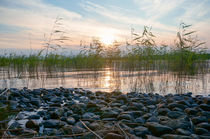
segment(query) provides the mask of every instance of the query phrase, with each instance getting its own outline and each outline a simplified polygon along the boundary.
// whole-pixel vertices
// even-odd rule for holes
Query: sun
[[[114,35],[110,34],[105,34],[101,35],[100,39],[101,37],[101,42],[105,44],[105,45],[109,45],[113,44],[114,40]]]

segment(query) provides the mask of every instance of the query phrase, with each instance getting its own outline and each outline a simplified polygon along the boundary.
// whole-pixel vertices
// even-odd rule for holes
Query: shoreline
[[[147,93],[140,93],[132,92],[125,94],[116,91],[108,93],[99,91],[93,92],[79,88],[64,88],[47,89],[35,89],[31,90],[26,88],[20,89],[11,88],[7,93],[0,95],[0,103],[4,104],[8,104],[10,110],[20,111],[9,122],[7,131],[1,129],[4,138],[9,136],[18,137],[45,137],[78,138],[117,138],[121,139],[126,138],[148,138],[157,137],[166,139],[171,138],[210,138],[210,97],[200,95],[192,96],[192,93],[180,94],[168,94],[164,96],[157,94]]]

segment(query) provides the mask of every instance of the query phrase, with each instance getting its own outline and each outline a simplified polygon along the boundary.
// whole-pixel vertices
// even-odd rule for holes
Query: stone
[[[147,122],[157,122],[158,124],[159,120],[157,117],[153,116],[149,118],[148,117]]]
[[[75,124],[75,119],[72,117],[68,117],[66,120],[67,123],[71,125]]]
[[[107,133],[103,139],[124,139],[124,137],[122,135],[113,133],[108,133],[108,135]]]
[[[35,129],[37,132],[39,129],[39,125],[35,122],[31,120],[30,120],[28,121],[27,121],[25,125],[27,127],[25,128]]]
[[[33,98],[33,96],[30,101],[30,103],[38,107],[40,107],[41,103],[40,99],[36,98]]]
[[[88,127],[91,128],[89,129],[96,131],[94,130],[99,130],[100,129],[100,125],[96,122],[91,123]]]
[[[100,120],[99,116],[94,114],[95,113],[88,112],[82,115],[83,120],[84,119],[89,119],[96,120]]]
[[[27,118],[30,119],[40,119],[40,116],[38,115],[31,115]]]
[[[197,127],[204,128],[208,130],[210,130],[210,124],[206,122],[198,124],[197,123]]]
[[[119,120],[125,119],[128,120],[132,120],[133,118],[131,115],[127,114],[121,114],[116,118]]]
[[[145,120],[141,117],[137,118],[133,121],[136,123],[144,124],[145,122]]]
[[[43,124],[45,128],[55,128],[59,127],[59,121],[57,120],[46,120],[48,121],[44,121]]]
[[[200,116],[196,117],[193,117],[192,120],[193,124],[197,125],[198,124],[204,122],[208,122],[207,118],[204,116]]]
[[[195,128],[195,133],[199,135],[208,134],[209,133],[207,129],[203,128]]]
[[[86,130],[85,129],[78,126],[74,126],[72,129],[72,131],[74,134],[78,134],[86,132]]]
[[[166,134],[162,136],[160,136],[164,139],[193,139],[191,137],[182,135]]]
[[[145,126],[149,129],[150,133],[151,131],[153,135],[154,134],[156,136],[160,136],[164,134],[171,133],[172,132],[172,128],[171,128],[167,126],[162,125],[154,122],[148,122],[144,124],[146,125]]]
[[[118,112],[111,110],[109,111],[107,111],[103,112],[102,117],[103,118],[116,118],[118,116]]]
[[[163,139],[155,136],[150,135],[146,135],[146,139]]]
[[[135,126],[134,131],[136,136],[144,137],[146,134],[149,134],[149,131],[146,127],[140,126],[136,127]]]
[[[184,113],[177,111],[171,111],[167,113],[168,117],[174,119],[180,118],[180,117],[184,115]]]
[[[166,108],[161,108],[159,109],[158,110],[158,114],[161,115],[166,115],[169,111],[170,113],[170,109]]]
[[[196,115],[198,112],[196,109],[192,108],[186,108],[185,111],[188,115]]]
[[[204,104],[200,104],[199,107],[205,111],[209,111],[210,109],[210,105]]]
[[[191,132],[190,131],[179,128],[177,129],[176,130],[176,134],[180,135],[184,135],[189,136],[191,135]]]
[[[187,108],[187,106],[182,104],[174,103],[170,103],[170,105],[169,103],[167,107],[172,110],[172,109],[176,107],[182,109],[183,110]]]

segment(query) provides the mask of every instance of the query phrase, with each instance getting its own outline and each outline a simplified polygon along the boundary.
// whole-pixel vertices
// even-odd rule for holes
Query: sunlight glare
[[[114,35],[112,34],[103,34],[101,37],[101,42],[105,44],[106,45],[111,45],[114,41]]]

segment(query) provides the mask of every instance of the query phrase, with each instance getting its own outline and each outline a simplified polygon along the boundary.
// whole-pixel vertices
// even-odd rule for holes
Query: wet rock
[[[153,116],[149,118],[148,117],[147,122],[157,122],[158,124],[159,120],[157,117]]]
[[[136,127],[135,126],[134,131],[136,136],[144,137],[146,134],[149,134],[149,131],[146,127],[140,126]]]
[[[74,126],[72,129],[72,131],[74,134],[78,134],[86,132],[86,130],[85,129],[78,126]]]
[[[44,121],[43,124],[45,128],[54,128],[59,127],[59,121],[57,120],[46,120],[48,121]]]
[[[38,107],[40,107],[41,103],[40,99],[36,98],[33,98],[33,96],[30,101],[30,103]]]
[[[177,129],[176,130],[176,134],[180,135],[184,135],[188,136],[192,134],[191,133],[190,131],[179,128]]]
[[[182,104],[174,103],[170,103],[170,105],[169,103],[167,107],[172,110],[172,109],[176,107],[182,109],[183,110],[187,108],[187,106]]]
[[[191,137],[182,135],[166,134],[162,136],[160,136],[164,139],[193,139]]]
[[[209,133],[207,129],[203,128],[195,128],[195,133],[199,135],[208,134]]]
[[[31,120],[30,120],[28,121],[27,121],[25,126],[27,127],[25,128],[35,129],[37,132],[39,129],[39,125],[35,122]]]
[[[83,120],[84,119],[89,119],[96,120],[100,120],[99,116],[94,114],[95,113],[88,112],[82,115]]]
[[[40,119],[40,116],[38,115],[31,115],[27,118],[30,119]]]
[[[101,120],[106,121],[117,121],[117,118],[104,118]]]
[[[199,107],[205,111],[209,111],[210,109],[210,105],[204,104],[200,104]]]
[[[108,133],[108,135],[107,133],[103,139],[124,139],[124,137],[122,135],[113,133]]]
[[[151,131],[153,135],[154,134],[156,136],[160,136],[164,134],[171,133],[172,132],[172,128],[171,128],[167,126],[162,125],[157,123],[152,122],[148,122],[144,125],[149,129],[150,133]]]
[[[75,119],[72,117],[68,117],[66,120],[67,123],[71,125],[73,125],[75,123]]]
[[[144,124],[145,122],[145,120],[141,117],[137,118],[133,121],[136,123]]]
[[[196,115],[198,111],[196,109],[192,108],[186,108],[185,111],[188,115]]]
[[[204,128],[208,130],[210,130],[210,124],[206,122],[202,123],[201,123],[197,125],[197,127]]]
[[[146,139],[162,139],[162,138],[150,135],[146,135]]]
[[[170,113],[170,109],[166,108],[161,108],[158,110],[158,114],[161,115],[166,115],[169,111]]]
[[[46,113],[48,112],[44,111],[38,111],[37,114],[41,116],[46,116]]]
[[[125,119],[128,120],[132,120],[133,118],[131,115],[127,114],[121,114],[116,118],[119,120]]]
[[[99,130],[100,129],[100,125],[96,122],[92,122],[94,123],[91,123],[88,127],[93,130]]]
[[[197,125],[198,124],[204,122],[208,122],[207,118],[204,116],[200,116],[196,117],[193,117],[192,120],[193,124]]]
[[[110,110],[111,111],[106,111],[102,114],[102,118],[115,118],[119,115],[118,114],[116,111]]]
[[[63,100],[59,97],[53,97],[50,101],[54,103],[61,103],[62,101]]]
[[[179,118],[184,115],[184,113],[177,111],[171,111],[167,113],[168,117],[173,118],[171,119],[175,119]]]

